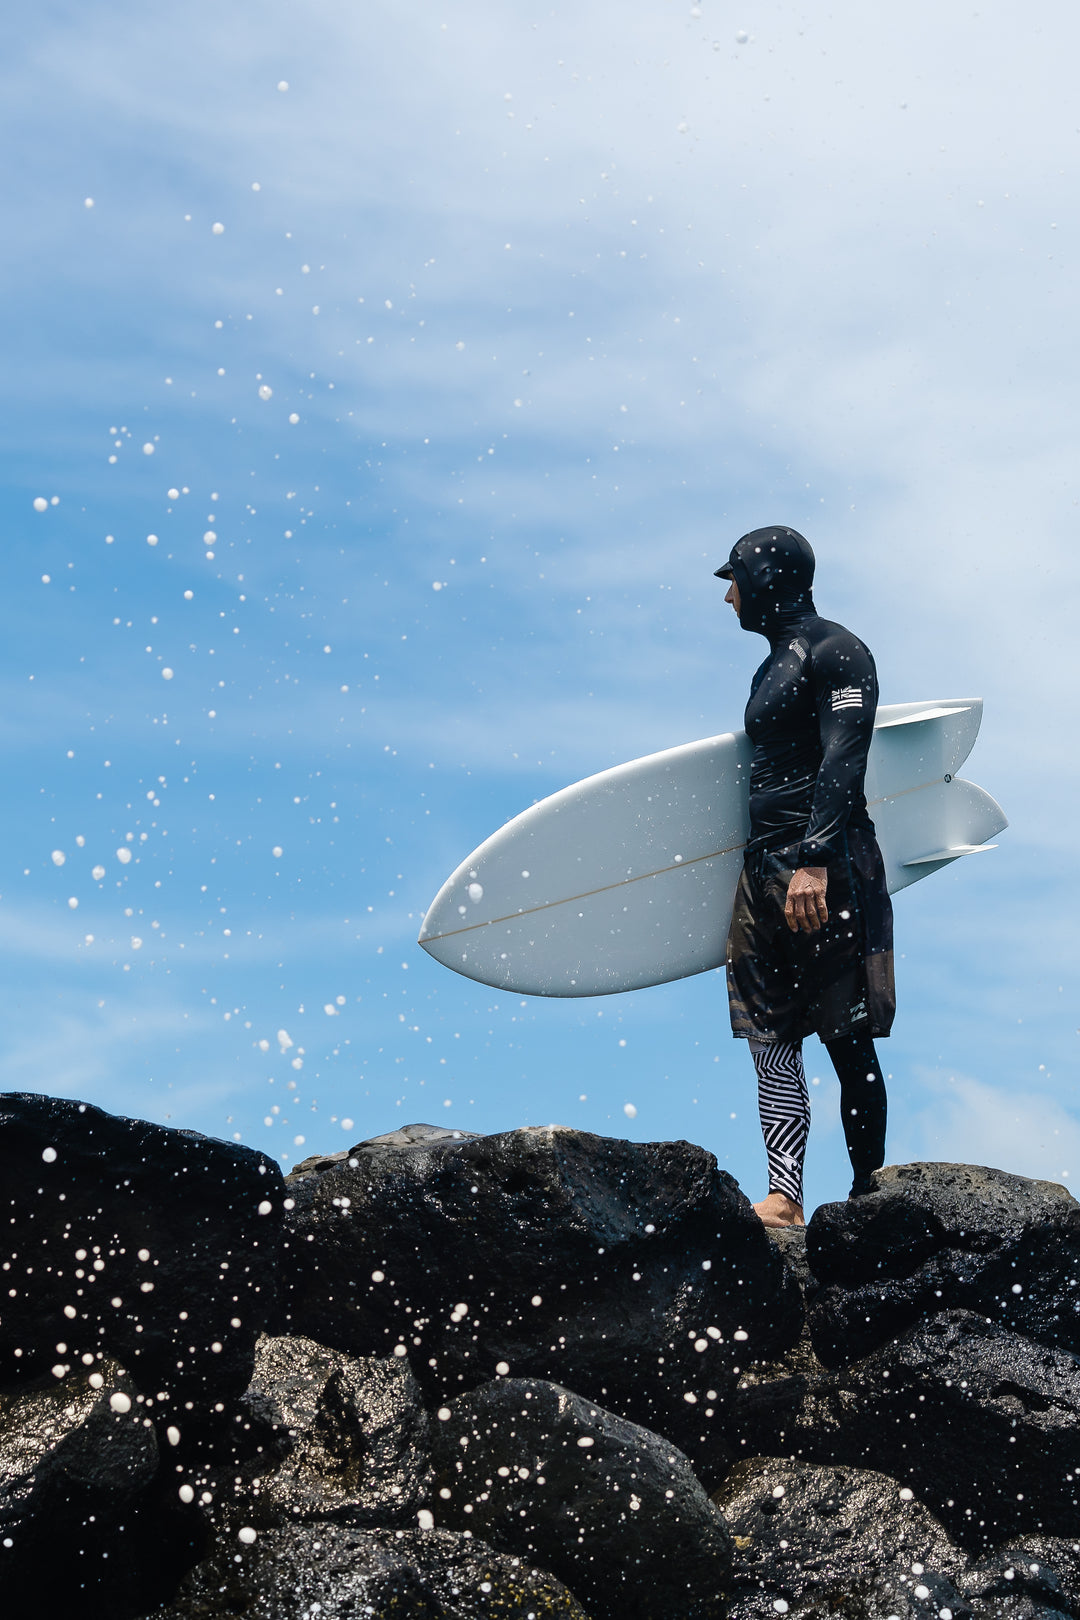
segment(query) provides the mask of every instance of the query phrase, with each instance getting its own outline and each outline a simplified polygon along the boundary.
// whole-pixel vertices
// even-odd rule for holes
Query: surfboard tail
[[[885,861],[890,894],[897,892],[962,857],[995,847],[990,841],[1009,824],[1001,807],[986,790],[964,779],[955,777],[928,784],[917,790],[877,804],[872,811]]]

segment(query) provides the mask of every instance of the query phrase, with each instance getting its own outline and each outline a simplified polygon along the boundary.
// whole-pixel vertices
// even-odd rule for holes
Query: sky
[[[6,1089],[44,1092],[257,1145],[288,1165],[415,1120],[486,1132],[554,1122],[643,1141],[684,1138],[707,1146],[755,1199],[765,1190],[751,1066],[730,1034],[722,975],[580,1002],[513,997],[452,975],[415,944],[421,917],[450,870],[510,816],[573,780],[656,749],[737,728],[764,642],[739,630],[711,573],[744,530],[778,521],[806,533],[818,554],[817,604],[874,650],[884,702],[982,696],[983,729],[964,773],[998,798],[1011,822],[994,852],[958,862],[896,898],[898,1021],[881,1054],[890,1080],[889,1162],[937,1158],[1078,1180],[1075,669],[1078,401],[1076,11],[1055,3],[808,7],[771,0],[604,0],[574,5],[237,0],[228,6],[45,1],[0,20],[5,221],[0,257],[3,389],[0,916],[0,1034]],[[807,1165],[808,1208],[848,1190],[835,1084],[822,1048],[806,1045],[815,1116]]]

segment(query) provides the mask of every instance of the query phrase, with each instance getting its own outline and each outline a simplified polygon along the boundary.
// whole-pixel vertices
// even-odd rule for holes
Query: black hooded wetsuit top
[[[754,676],[743,723],[753,746],[750,787],[750,834],[746,853],[798,844],[795,866],[824,866],[843,852],[845,828],[874,832],[862,788],[879,693],[874,660],[865,645],[847,629],[818,615],[811,594],[814,560],[807,542],[790,529],[779,527],[755,531],[738,542],[728,564],[740,592],[740,626],[767,635],[771,651]]]

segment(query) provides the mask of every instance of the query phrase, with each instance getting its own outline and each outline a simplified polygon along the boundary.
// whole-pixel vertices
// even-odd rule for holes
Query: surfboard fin
[[[955,846],[908,860],[902,863],[904,867],[913,867],[921,865],[952,860],[970,854],[982,852],[998,848],[997,844],[984,844],[970,845]]]
[[[945,717],[950,715],[969,712],[973,705],[966,704],[930,706],[914,713],[883,720],[877,722],[876,729],[883,730]]]

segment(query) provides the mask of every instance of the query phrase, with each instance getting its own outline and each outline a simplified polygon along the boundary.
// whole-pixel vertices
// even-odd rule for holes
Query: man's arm
[[[872,741],[878,691],[875,666],[869,652],[851,633],[839,631],[813,650],[811,672],[822,752],[808,824],[796,862],[797,867],[821,867],[842,851],[844,831],[854,807],[861,794],[868,752]]]
[[[793,931],[813,932],[827,921],[827,861],[840,852],[843,831],[861,791],[877,705],[877,679],[872,657],[856,638],[844,632],[814,650],[811,670],[823,757],[816,781],[809,823],[797,859],[797,866],[789,885],[785,908],[786,925]]]

